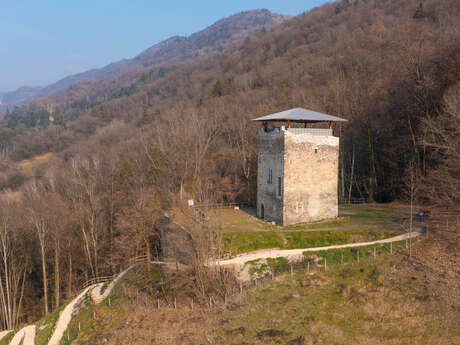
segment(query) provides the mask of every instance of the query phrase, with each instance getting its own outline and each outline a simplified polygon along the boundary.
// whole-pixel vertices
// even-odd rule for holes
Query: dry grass
[[[331,266],[328,272],[298,273],[292,278],[288,275],[278,276],[276,280],[266,282],[248,290],[240,297],[231,301],[225,310],[221,307],[212,309],[195,304],[192,311],[190,299],[180,298],[177,310],[161,301],[161,309],[157,309],[156,300],[142,284],[142,278],[133,277],[119,288],[112,300],[111,307],[106,303],[95,308],[95,317],[90,326],[83,330],[74,344],[156,344],[161,345],[184,344],[264,344],[420,344],[459,344],[460,336],[457,320],[460,315],[458,305],[459,291],[454,289],[447,293],[455,285],[459,286],[459,275],[449,275],[452,257],[446,256],[437,262],[438,270],[431,272],[418,258],[426,251],[430,254],[439,249],[437,243],[422,239],[415,244],[414,256],[411,260],[405,252],[352,264]]]
[[[49,152],[42,155],[37,156],[31,159],[24,160],[22,161],[18,164],[19,166],[27,177],[31,177],[35,175],[35,170],[41,165],[46,163],[51,160],[54,156],[54,154]]]
[[[161,345],[184,344],[264,344],[287,344],[291,345],[312,344],[460,344],[460,333],[458,322],[460,315],[460,259],[454,236],[447,242],[444,236],[431,232],[428,237],[417,240],[414,245],[413,255],[410,259],[403,245],[402,252],[393,255],[387,254],[379,257],[343,265],[330,265],[328,272],[316,272],[309,274],[300,271],[291,278],[289,274],[277,276],[275,280],[265,282],[230,301],[226,309],[194,304],[193,308],[185,292],[181,294],[176,309],[161,302],[161,308],[157,309],[157,300],[148,284],[143,284],[143,277],[131,277],[117,290],[110,306],[106,303],[95,307],[94,318],[90,316],[73,344],[156,344]]]

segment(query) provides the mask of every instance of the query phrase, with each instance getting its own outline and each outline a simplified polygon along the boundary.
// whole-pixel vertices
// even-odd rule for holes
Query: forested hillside
[[[351,1],[345,0],[321,6],[270,29],[263,29],[240,42],[231,44],[186,63],[143,66],[97,81],[80,83],[24,107],[13,110],[3,119],[0,140],[1,149],[0,183],[6,194],[0,212],[3,235],[11,250],[8,255],[9,278],[16,293],[12,303],[23,304],[29,315],[57,307],[85,278],[116,272],[127,258],[143,253],[154,255],[159,249],[158,231],[164,212],[180,206],[184,199],[193,198],[198,202],[231,201],[254,203],[256,168],[256,126],[250,118],[294,107],[303,107],[346,118],[350,121],[341,130],[341,152],[339,192],[343,199],[354,197],[383,202],[406,198],[411,175],[416,182],[417,199],[422,202],[452,205],[459,201],[459,184],[460,42],[459,38],[460,4],[457,0],[367,0]]]
[[[77,74],[71,75],[49,85],[41,87],[22,87],[15,91],[0,94],[0,114],[4,113],[8,107],[26,104],[38,97],[44,97],[72,86],[82,81],[88,81],[93,82],[113,76],[117,77],[121,73],[143,67],[166,63],[178,63],[194,59],[213,51],[228,44],[239,40],[263,28],[267,28],[280,23],[288,17],[272,13],[266,9],[242,12],[221,20],[199,32],[193,34],[188,37],[174,36],[152,46],[131,59],[124,59],[110,64],[101,68],[97,68]]]

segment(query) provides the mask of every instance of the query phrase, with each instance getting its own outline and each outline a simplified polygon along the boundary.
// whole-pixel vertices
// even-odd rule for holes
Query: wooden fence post
[[[293,263],[292,265],[291,263],[290,268],[291,277],[293,277]]]
[[[392,242],[390,242],[390,254],[392,254],[393,250]]]
[[[376,247],[373,248],[373,254],[375,260],[376,257]]]
[[[177,309],[176,297],[174,297],[174,309]]]
[[[324,264],[325,270],[326,273],[327,269],[327,260],[325,257],[324,261],[325,260]]]
[[[160,309],[160,302],[158,297],[157,300],[157,309]]]

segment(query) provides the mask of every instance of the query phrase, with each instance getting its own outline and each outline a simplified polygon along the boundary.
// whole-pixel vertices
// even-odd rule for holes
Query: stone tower
[[[333,136],[332,123],[346,121],[340,118],[299,108],[289,110],[255,119],[264,123],[259,127],[258,146],[257,207],[257,214],[260,218],[283,225],[287,225],[331,219],[337,217],[338,211],[338,172],[339,138]],[[328,128],[307,128],[307,124],[317,124],[326,123]],[[268,123],[284,123],[284,125],[268,127]],[[295,125],[303,124],[303,127],[291,127],[291,123]]]

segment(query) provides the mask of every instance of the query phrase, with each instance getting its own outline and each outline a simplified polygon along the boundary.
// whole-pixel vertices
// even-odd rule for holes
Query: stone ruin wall
[[[276,128],[272,131],[268,133],[264,131],[263,127],[260,126],[258,140],[258,166],[257,189],[257,217],[262,218],[261,204],[264,204],[264,219],[268,221],[274,221],[280,224],[283,222],[283,202],[282,197],[277,196],[278,177],[282,177],[284,172],[283,160],[284,152],[284,132]],[[268,174],[269,167],[272,169],[272,184],[267,184]]]
[[[313,222],[328,219],[336,218],[338,214],[338,170],[339,138],[332,136],[318,136],[307,134],[290,134],[288,130],[285,135],[284,176],[284,202],[283,225],[295,224],[306,222]]]
[[[265,133],[263,127],[259,128],[258,151],[257,206],[257,216],[262,217],[261,205],[264,204],[264,220],[273,221],[283,225],[287,225],[331,219],[337,217],[338,209],[338,170],[339,138],[329,135],[314,135],[306,133],[297,134],[277,128]],[[272,168],[272,184],[267,184],[268,168]],[[278,177],[281,177],[282,186],[281,195],[278,195]]]

